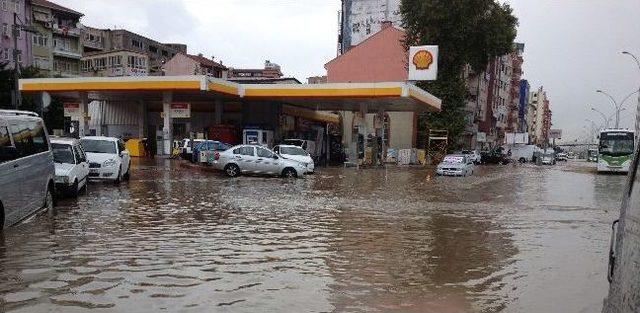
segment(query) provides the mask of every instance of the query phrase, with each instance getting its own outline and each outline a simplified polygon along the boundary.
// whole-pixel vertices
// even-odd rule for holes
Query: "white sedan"
[[[472,159],[466,155],[462,154],[456,154],[452,155],[446,155],[441,163],[437,166],[436,175],[461,176],[468,176],[473,174],[474,170],[474,165]]]
[[[77,196],[79,192],[86,187],[89,170],[89,165],[87,161],[85,153],[77,139],[69,138],[51,138],[51,144],[55,166],[55,181],[56,189],[73,196]]]
[[[217,169],[222,170],[230,177],[234,177],[244,173],[275,175],[291,178],[302,177],[307,170],[305,165],[300,162],[283,158],[273,152],[265,147],[258,145],[239,145],[222,152],[215,152],[212,166]]]
[[[286,159],[294,160],[305,164],[307,169],[307,173],[314,173],[314,162],[312,158],[309,153],[302,148],[298,146],[292,145],[278,145],[273,148],[274,152]]]
[[[110,180],[118,183],[122,180],[128,180],[130,175],[130,155],[121,139],[111,137],[87,136],[79,139],[86,153],[90,168],[89,175],[89,179],[95,179]]]

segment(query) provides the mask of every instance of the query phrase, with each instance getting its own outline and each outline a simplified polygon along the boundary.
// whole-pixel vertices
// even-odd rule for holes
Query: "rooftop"
[[[199,55],[195,55],[187,54],[188,57],[205,66],[211,67],[218,68],[225,70],[228,68],[219,63],[207,58],[200,54]]]
[[[51,9],[55,11],[59,11],[70,14],[75,15],[79,17],[85,15],[81,13],[49,1],[45,0],[32,0],[32,5],[35,6],[39,6]]]

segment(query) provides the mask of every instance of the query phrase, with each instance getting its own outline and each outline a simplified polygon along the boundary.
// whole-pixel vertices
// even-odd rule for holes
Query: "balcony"
[[[74,51],[66,50],[58,48],[54,48],[53,53],[54,56],[56,56],[74,59],[81,59],[82,56],[80,52]]]
[[[84,41],[83,44],[83,46],[89,48],[97,50],[104,50],[104,45],[102,42],[94,41]]]
[[[61,27],[55,23],[52,27],[52,29],[53,33],[59,35],[76,37],[80,37],[81,33],[81,29],[74,27]]]

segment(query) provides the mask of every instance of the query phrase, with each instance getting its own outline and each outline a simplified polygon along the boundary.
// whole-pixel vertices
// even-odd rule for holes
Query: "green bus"
[[[600,132],[599,141],[597,172],[613,172],[628,173],[634,152],[634,146],[635,142],[634,135],[634,131],[626,129],[605,129]]]

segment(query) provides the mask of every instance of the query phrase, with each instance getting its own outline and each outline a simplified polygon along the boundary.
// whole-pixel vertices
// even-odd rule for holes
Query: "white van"
[[[32,112],[7,110],[0,110],[0,229],[10,226],[26,218],[42,208],[52,209],[54,202],[54,184],[55,170],[53,156],[44,122],[38,115]]]

